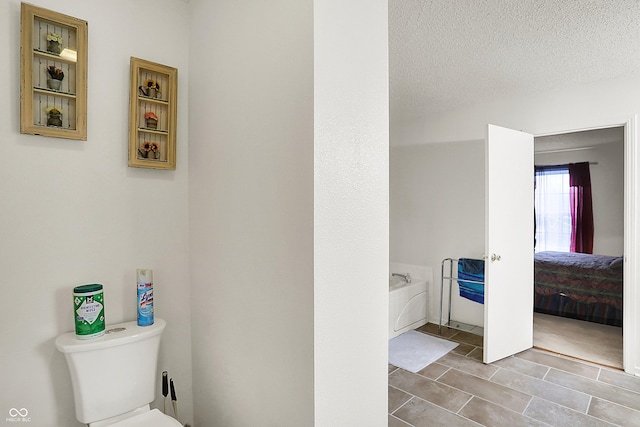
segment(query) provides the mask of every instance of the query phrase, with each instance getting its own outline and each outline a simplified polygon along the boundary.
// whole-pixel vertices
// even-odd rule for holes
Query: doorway
[[[625,126],[615,126],[603,128],[541,136],[534,138],[535,166],[563,165],[570,163],[589,162],[593,194],[594,224],[594,254],[616,257],[623,256],[625,247],[625,182],[628,175],[625,170]],[[622,327],[614,326],[537,312],[534,316],[534,346],[557,353],[623,370],[623,338]]]

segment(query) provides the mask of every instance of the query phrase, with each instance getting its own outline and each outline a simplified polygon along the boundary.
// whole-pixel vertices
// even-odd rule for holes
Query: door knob
[[[496,255],[495,253],[491,255],[491,260],[492,262],[496,261],[500,261],[501,257],[500,255]]]

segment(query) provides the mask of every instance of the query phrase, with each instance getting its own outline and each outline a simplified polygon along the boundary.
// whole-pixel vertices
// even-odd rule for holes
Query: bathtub
[[[395,276],[390,276],[389,291],[389,339],[399,335],[410,330],[415,329],[427,323],[428,319],[428,303],[429,285],[432,273],[430,268],[418,266],[413,266],[405,264],[391,264],[390,273],[399,273],[403,274],[410,273],[412,279],[411,283],[407,283],[403,278]]]

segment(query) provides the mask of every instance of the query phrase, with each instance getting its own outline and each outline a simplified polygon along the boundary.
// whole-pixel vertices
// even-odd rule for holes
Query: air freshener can
[[[75,334],[78,339],[88,339],[98,337],[103,335],[105,331],[104,300],[103,285],[99,284],[88,284],[74,287],[73,292],[75,327]]]
[[[148,326],[154,324],[153,293],[153,271],[150,269],[137,269],[137,322],[139,326]]]

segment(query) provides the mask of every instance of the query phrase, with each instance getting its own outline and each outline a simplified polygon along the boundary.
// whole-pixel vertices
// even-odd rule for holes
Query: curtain
[[[588,253],[593,253],[593,239],[594,231],[592,201],[591,187],[589,166],[588,162],[577,163],[569,164],[570,193],[571,211],[572,218],[571,241],[571,252]]]

